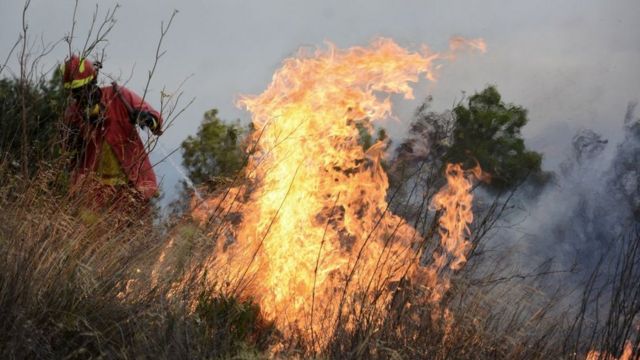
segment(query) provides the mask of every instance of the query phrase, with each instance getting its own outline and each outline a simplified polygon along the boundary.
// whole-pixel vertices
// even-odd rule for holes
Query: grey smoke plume
[[[556,274],[567,272],[574,282],[590,273],[601,257],[606,255],[621,237],[628,233],[640,218],[640,120],[635,115],[635,102],[628,105],[624,122],[618,122],[618,126],[623,127],[624,138],[615,142],[609,141],[595,131],[585,128],[578,130],[566,147],[570,150],[554,169],[545,169],[552,173],[551,180],[545,185],[524,183],[509,200],[510,206],[483,241],[477,252],[499,260],[503,274],[533,274],[545,264],[546,268],[543,272]],[[390,171],[391,181],[397,183],[418,169],[417,174],[400,186],[404,194],[396,205],[397,210],[411,223],[420,213],[418,205],[424,202],[424,192],[427,198],[443,184],[440,175],[443,154],[451,142],[451,135],[454,122],[451,113],[437,113],[429,110],[430,97],[417,110],[407,138],[398,146]],[[476,216],[476,228],[481,220],[484,211],[494,200],[497,195],[480,187],[475,190]],[[552,128],[549,137],[558,140],[557,128]],[[553,153],[542,155],[557,157],[562,155]],[[558,282],[558,274],[550,282]],[[554,149],[563,148],[555,143]],[[421,191],[413,191],[417,186]]]
[[[597,133],[588,129],[580,129],[572,139],[570,154],[558,166],[551,181],[541,189],[530,189],[525,185],[513,199],[514,208],[506,216],[487,241],[487,248],[501,252],[501,259],[508,259],[510,265],[506,271],[514,273],[532,273],[543,264],[549,265],[551,272],[561,272],[546,279],[539,279],[544,288],[552,284],[570,284],[579,289],[581,282],[587,278],[601,259],[620,245],[621,239],[630,232],[640,219],[640,186],[638,179],[640,168],[640,120],[634,115],[635,104],[629,104],[624,123],[624,137],[618,144],[612,144]]]

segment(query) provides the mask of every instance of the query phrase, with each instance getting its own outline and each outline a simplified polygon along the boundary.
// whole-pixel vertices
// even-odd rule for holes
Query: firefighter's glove
[[[135,115],[135,119],[140,127],[143,129],[147,126],[153,134],[157,134],[159,129],[158,122],[154,115],[149,112],[145,111],[138,111]]]

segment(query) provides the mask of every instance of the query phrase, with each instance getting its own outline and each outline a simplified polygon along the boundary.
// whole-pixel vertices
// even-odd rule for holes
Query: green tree
[[[249,131],[240,125],[239,121],[232,123],[226,123],[217,117],[218,112],[215,108],[206,112],[196,135],[187,137],[181,144],[183,151],[183,164],[191,180],[198,185],[206,185],[211,191],[222,179],[235,176],[243,168],[245,156],[243,144],[243,140]]]
[[[376,129],[375,133],[376,137],[374,138],[370,131],[369,131],[367,127],[362,124],[355,124],[359,132],[359,142],[365,151],[367,150],[377,142],[382,141],[388,140],[388,136],[386,130],[381,127]],[[391,143],[389,142],[387,146]]]
[[[46,161],[54,159],[60,154],[58,145],[59,135],[58,126],[66,104],[66,94],[62,86],[61,72],[57,69],[49,80],[42,78],[35,82],[26,82],[23,93],[19,79],[8,78],[0,79],[0,161],[5,161],[15,168],[20,168],[22,146],[27,146],[28,166],[31,174],[40,161]],[[25,144],[21,135],[22,131],[22,111],[26,112],[27,128],[27,143]],[[26,108],[22,108],[22,97],[24,93]]]
[[[434,187],[446,163],[462,163],[465,168],[471,168],[479,164],[484,171],[490,175],[491,181],[483,186],[495,190],[502,190],[516,185],[529,176],[538,183],[544,183],[548,175],[541,170],[542,154],[526,149],[520,130],[528,121],[526,109],[520,106],[504,103],[495,86],[490,86],[455,106],[453,110],[440,113],[430,111],[431,98],[427,99],[417,110],[409,131],[409,136],[398,146],[390,175],[393,183],[398,184],[402,182],[404,177],[421,169],[419,177],[425,179],[425,187]]]
[[[528,121],[526,109],[517,105],[507,104],[502,101],[501,96],[494,86],[490,86],[480,92],[475,94],[469,98],[466,105],[460,103],[453,109],[454,123],[451,145],[444,156],[446,162],[463,163],[468,169],[478,163],[484,171],[488,172],[493,177],[489,186],[498,190],[510,187],[522,181],[530,175],[538,176],[542,175],[541,167],[542,155],[536,152],[527,150],[521,135],[521,129]]]

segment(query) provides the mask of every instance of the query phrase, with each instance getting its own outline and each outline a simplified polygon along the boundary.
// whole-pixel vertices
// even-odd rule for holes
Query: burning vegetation
[[[372,123],[392,116],[390,95],[397,93],[412,99],[411,85],[423,77],[433,81],[436,61],[453,57],[424,49],[422,53],[410,52],[388,39],[379,39],[369,47],[358,47],[342,50],[330,44],[328,49],[310,53],[302,51],[294,58],[288,59],[275,74],[269,88],[259,96],[242,98],[239,104],[251,112],[255,131],[251,140],[254,145],[244,173],[248,180],[203,202],[194,199],[194,215],[202,223],[216,222],[216,229],[210,235],[217,244],[216,250],[207,261],[206,272],[214,283],[221,284],[238,295],[255,299],[267,318],[275,320],[281,331],[302,331],[306,337],[325,345],[337,323],[344,322],[348,328],[368,311],[386,309],[400,283],[412,285],[424,294],[417,301],[438,303],[450,286],[445,270],[458,271],[466,261],[468,226],[472,219],[469,175],[459,165],[449,164],[446,169],[447,184],[433,200],[434,209],[441,212],[439,233],[442,245],[425,266],[425,242],[435,240],[424,237],[402,218],[392,214],[387,201],[389,182],[381,163],[385,144],[381,140],[365,150],[361,144],[358,124],[372,132]],[[464,46],[485,50],[482,41],[455,39],[451,44],[452,52]]]
[[[205,189],[195,191],[186,210],[154,223],[152,210],[89,209],[89,194],[68,191],[68,164],[72,155],[63,152],[56,131],[28,133],[47,115],[51,128],[67,104],[58,72],[50,82],[30,83],[28,78],[0,80],[0,304],[0,356],[8,358],[371,358],[638,359],[640,352],[640,229],[638,225],[640,120],[634,118],[634,105],[630,105],[625,122],[626,137],[613,160],[593,184],[587,184],[584,165],[597,163],[608,142],[595,132],[583,131],[574,139],[575,161],[562,165],[562,177],[541,171],[542,154],[526,149],[520,130],[527,122],[526,108],[504,102],[493,85],[461,101],[450,111],[440,114],[428,111],[428,100],[417,109],[407,138],[392,152],[387,137],[376,128],[383,120],[395,120],[391,98],[413,99],[413,88],[422,81],[436,82],[438,69],[464,50],[486,52],[484,41],[455,37],[443,53],[425,47],[413,52],[384,37],[368,45],[342,49],[330,43],[318,50],[303,49],[283,62],[262,94],[241,97],[237,104],[251,114],[251,128],[222,123],[214,110],[207,112],[200,134],[183,142],[186,171]],[[590,254],[579,253],[571,267],[564,261],[543,260],[530,267],[530,252],[515,247],[514,232],[524,228],[543,250],[563,254],[578,236]],[[570,215],[558,216],[553,204],[569,200]],[[535,213],[536,224],[521,220],[519,211]],[[571,197],[553,187],[555,183],[572,190]],[[24,128],[22,140],[10,137]],[[32,156],[25,150],[42,145]],[[548,211],[552,220],[539,220]]]

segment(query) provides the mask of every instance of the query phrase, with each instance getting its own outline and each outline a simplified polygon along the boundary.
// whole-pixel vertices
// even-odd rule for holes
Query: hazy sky
[[[163,148],[174,149],[187,135],[195,132],[204,111],[216,107],[224,119],[248,119],[249,115],[233,106],[238,94],[256,94],[264,89],[282,60],[302,46],[321,46],[326,39],[341,47],[365,45],[378,36],[391,37],[401,45],[416,49],[425,43],[435,50],[445,50],[452,35],[485,39],[489,50],[485,55],[469,54],[444,67],[436,84],[421,83],[416,90],[417,99],[433,94],[436,110],[444,110],[460,97],[462,89],[468,93],[482,89],[487,84],[496,84],[507,101],[523,105],[530,110],[530,122],[524,131],[529,144],[546,153],[548,167],[556,164],[576,128],[589,127],[612,139],[619,137],[627,101],[640,99],[640,0],[595,1],[591,0],[517,1],[513,0],[441,1],[239,1],[123,1],[117,13],[118,22],[106,45],[107,58],[102,71],[124,79],[134,70],[129,87],[142,92],[153,59],[161,20],[167,20],[174,8],[180,11],[163,45],[167,52],[161,60],[151,86],[149,101],[158,107],[160,90],[165,87],[171,91],[190,76],[184,87],[184,98],[196,98],[195,102],[162,138]],[[50,42],[61,38],[70,30],[74,1],[33,0],[27,16],[31,34]],[[2,0],[0,6],[0,58],[4,59],[20,31],[21,0]],[[385,124],[393,136],[401,137],[417,102],[397,103],[397,113],[403,121]],[[88,27],[96,2],[82,0],[78,10],[78,37]],[[170,192],[179,177],[169,163],[157,167],[166,190]],[[67,53],[66,46],[59,46],[45,61],[48,65],[63,59]],[[101,13],[114,5],[115,1],[99,1]],[[162,151],[155,151],[154,159],[163,157]],[[181,162],[177,154],[173,161]]]

